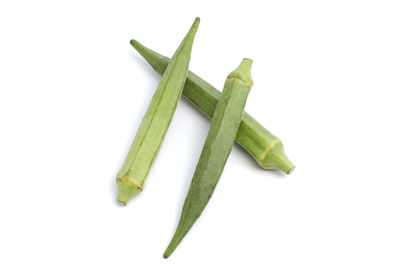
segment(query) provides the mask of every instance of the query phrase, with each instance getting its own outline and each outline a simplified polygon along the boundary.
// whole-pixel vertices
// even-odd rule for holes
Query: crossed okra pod
[[[164,138],[176,108],[179,99],[182,94],[211,120],[210,128],[187,195],[183,207],[179,223],[172,239],[164,254],[165,259],[170,256],[204,210],[218,182],[235,141],[235,140],[253,157],[262,168],[269,169],[277,169],[289,174],[293,171],[294,166],[286,156],[280,139],[272,134],[248,114],[244,110],[248,94],[253,84],[251,73],[252,60],[247,58],[243,59],[240,65],[228,75],[222,93],[192,72],[188,71],[193,42],[201,19],[196,18],[190,29],[173,56],[171,60],[147,48],[135,40],[131,40],[131,45],[139,52],[162,78],[154,94],[122,167],[117,176],[118,196],[117,200],[124,205],[142,190],[144,183]]]

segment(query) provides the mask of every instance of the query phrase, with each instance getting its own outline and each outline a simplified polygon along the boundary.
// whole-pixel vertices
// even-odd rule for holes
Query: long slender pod
[[[236,70],[230,73],[225,83],[221,97],[216,107],[210,126],[209,131],[188,192],[186,197],[177,229],[164,255],[166,259],[176,248],[198,218],[206,206],[216,186],[224,168],[227,159],[233,146],[237,132],[239,128],[248,94],[253,83],[251,77],[250,73],[252,62],[250,59],[244,59]]]
[[[124,205],[135,195],[139,193],[142,189],[146,178],[163,140],[173,116],[187,76],[193,42],[199,25],[200,19],[196,18],[189,31],[176,51],[167,67],[159,84],[153,96],[123,165],[117,176],[118,196],[117,200]]]
[[[245,112],[236,137],[236,141],[253,157],[262,168],[269,169],[277,169],[289,174],[294,170],[294,166],[287,157],[284,152],[281,140],[267,130],[251,116]],[[220,98],[220,92],[211,85],[192,72],[189,71],[183,92],[183,95],[195,106],[209,118],[212,118],[217,104]],[[169,63],[169,58],[161,55],[144,46],[138,42],[132,39],[131,44],[144,58],[153,68],[158,74],[163,74]]]

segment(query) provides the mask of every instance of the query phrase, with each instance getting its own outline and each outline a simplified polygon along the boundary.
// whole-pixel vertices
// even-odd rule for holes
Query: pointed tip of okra
[[[288,158],[284,152],[282,143],[279,141],[268,151],[264,158],[262,162],[262,167],[266,169],[275,169],[280,170],[286,173],[287,174],[291,174],[295,168],[295,167],[292,163]]]
[[[172,246],[172,241],[165,251],[163,255],[163,258],[167,259],[173,252],[176,248],[176,246]]]
[[[248,58],[244,58],[241,63],[234,71],[229,74],[228,78],[237,78],[251,85],[252,87],[253,81],[251,75],[251,69],[253,61],[252,60]]]
[[[194,36],[196,33],[198,29],[200,21],[200,18],[198,17],[196,17],[187,35],[188,38],[190,35],[192,39],[193,37],[192,41],[193,43]]]
[[[182,231],[178,231],[178,227],[176,232],[175,230],[175,233],[163,255],[163,256],[165,259],[169,257],[175,250],[178,246],[184,237],[186,233],[182,233]]]
[[[142,46],[139,42],[134,39],[131,39],[130,42],[131,45],[136,48],[136,47],[141,46]]]
[[[118,192],[117,201],[122,205],[127,205],[128,201],[133,197],[142,191],[141,187],[133,183],[129,182],[123,180],[123,178],[118,178],[117,181]]]
[[[142,45],[141,43],[134,39],[131,39],[130,42],[131,46],[136,50],[143,56],[144,56],[147,61],[147,59],[146,54],[149,53],[149,49]]]
[[[187,38],[191,39],[189,46],[191,47],[192,44],[194,40],[194,38],[197,32],[200,22],[200,18],[198,17],[196,17],[189,30],[185,38]]]
[[[145,55],[148,53],[153,53],[157,55],[158,55],[157,53],[153,52],[143,45],[138,41],[134,39],[131,39],[130,42],[131,46],[134,48],[147,60],[147,57]],[[159,56],[161,56],[160,54]]]
[[[193,23],[192,28],[193,26],[198,27],[198,26],[200,22],[200,18],[198,17],[196,17]]]

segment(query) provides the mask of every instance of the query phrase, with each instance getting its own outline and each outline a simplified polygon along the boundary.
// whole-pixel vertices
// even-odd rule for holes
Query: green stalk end
[[[236,78],[241,80],[247,83],[251,86],[253,85],[253,81],[251,75],[251,69],[253,61],[252,60],[248,58],[244,58],[238,68],[229,74],[228,78]]]
[[[125,206],[132,197],[133,197],[142,191],[142,188],[138,185],[129,181],[122,177],[121,178],[117,178],[117,182],[118,192],[117,201],[121,204]]]
[[[277,169],[282,171],[286,173],[287,174],[291,174],[295,168],[295,167],[292,163],[287,157],[284,152],[282,143],[279,141],[274,145],[273,145],[269,151],[266,154],[261,164],[263,168],[268,169]]]

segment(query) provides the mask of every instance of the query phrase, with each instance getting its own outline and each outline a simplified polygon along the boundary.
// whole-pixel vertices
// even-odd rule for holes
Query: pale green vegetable
[[[135,195],[141,191],[152,164],[155,158],[166,133],[173,116],[185,82],[187,74],[193,42],[199,25],[200,19],[196,18],[192,26],[173,56],[164,74],[152,99],[136,135],[123,166],[117,176],[118,196],[117,200],[124,205]]]
[[[220,99],[217,105],[212,119],[207,137],[198,163],[183,207],[179,223],[175,233],[167,249],[164,254],[165,258],[169,257],[176,248],[198,218],[206,206],[218,182],[234,143],[237,132],[239,128],[248,94],[253,83],[250,73],[252,62],[250,59],[244,59],[239,67],[228,76]]]
[[[284,152],[281,140],[271,133],[252,117],[245,112],[236,137],[236,141],[253,157],[262,168],[269,169],[277,169],[289,174],[294,170],[294,166],[287,157]],[[209,118],[212,118],[217,104],[220,98],[220,93],[218,90],[195,74],[189,71],[183,92],[183,95],[195,106]],[[159,74],[163,74],[169,62],[169,58],[161,55],[144,46],[138,42],[132,39],[131,44]]]

